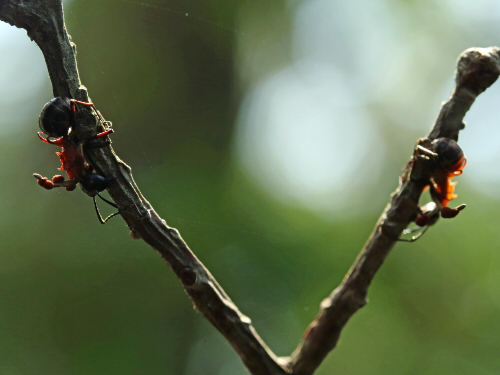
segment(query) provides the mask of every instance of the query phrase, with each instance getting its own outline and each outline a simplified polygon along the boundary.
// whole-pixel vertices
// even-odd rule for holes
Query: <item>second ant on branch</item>
[[[464,154],[457,142],[449,138],[439,138],[432,141],[426,139],[420,140],[415,149],[412,165],[418,162],[425,162],[427,168],[430,172],[423,182],[425,190],[429,189],[432,201],[420,207],[415,219],[416,227],[404,229],[402,235],[418,232],[419,233],[409,238],[399,238],[400,241],[413,242],[422,236],[428,228],[436,222],[440,217],[448,219],[456,217],[467,205],[462,204],[454,208],[449,207],[450,201],[456,198],[455,189],[456,182],[451,179],[462,174],[466,164],[466,159]]]

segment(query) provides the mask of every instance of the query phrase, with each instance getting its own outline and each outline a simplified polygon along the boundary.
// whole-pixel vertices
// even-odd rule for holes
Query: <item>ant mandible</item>
[[[112,123],[105,120],[93,103],[89,103],[67,98],[55,97],[43,106],[39,119],[39,126],[42,131],[37,134],[43,142],[60,147],[62,152],[56,152],[60,159],[62,166],[58,169],[66,171],[68,177],[67,181],[62,175],[54,175],[52,180],[35,173],[34,175],[39,185],[48,190],[58,187],[64,187],[68,191],[73,191],[79,182],[85,193],[93,198],[94,205],[99,221],[103,224],[120,212],[114,213],[103,219],[97,205],[96,196],[100,197],[103,201],[118,209],[116,204],[103,197],[99,193],[105,190],[109,181],[106,177],[93,172],[93,167],[85,160],[84,147],[103,147],[110,144],[109,140],[102,142],[94,142],[89,144],[90,141],[101,139],[114,132],[112,128]],[[79,139],[73,131],[76,119],[77,104],[93,108],[101,126],[101,132],[94,136],[83,140]]]
[[[427,160],[430,164],[431,174],[428,182],[424,189],[430,189],[431,197],[433,201],[419,208],[419,212],[414,220],[417,227],[405,229],[402,234],[409,234],[419,230],[421,231],[409,239],[400,238],[397,240],[408,242],[414,242],[424,234],[427,229],[437,221],[439,217],[446,218],[455,218],[467,205],[462,204],[454,208],[449,207],[449,202],[458,196],[454,193],[456,183],[451,179],[462,174],[466,164],[466,159],[462,150],[455,140],[447,138],[439,138],[432,141],[426,148],[419,143],[415,149],[414,160],[419,159]]]

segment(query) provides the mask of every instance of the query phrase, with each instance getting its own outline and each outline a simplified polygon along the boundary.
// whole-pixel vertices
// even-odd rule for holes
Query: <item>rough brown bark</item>
[[[400,184],[376,225],[374,231],[343,282],[321,305],[321,310],[306,332],[303,340],[290,358],[279,358],[268,348],[255,331],[249,318],[241,313],[210,273],[196,257],[174,228],[167,226],[140,192],[133,179],[130,167],[117,157],[111,146],[86,150],[86,158],[100,174],[112,178],[108,191],[118,207],[134,238],[141,238],[159,252],[177,275],[196,307],[226,338],[232,345],[252,374],[261,375],[312,374],[337,343],[343,328],[352,315],[365,304],[368,287],[400,234],[416,216],[419,198],[424,185],[420,182],[427,177],[426,164],[408,163],[400,179]],[[26,29],[30,38],[36,42],[43,52],[52,84],[54,96],[65,96],[89,102],[88,90],[81,85],[76,62],[76,48],[66,30],[61,0],[0,0],[0,19],[18,27]],[[459,58],[457,72],[456,87],[448,101],[444,103],[434,126],[428,138],[447,137],[457,139],[459,130],[463,128],[463,118],[477,96],[497,80],[500,70],[499,48],[466,50]],[[75,131],[80,138],[84,139],[96,134],[97,121],[90,109],[81,108]]]
[[[336,346],[342,330],[354,313],[366,304],[366,295],[372,280],[402,232],[417,215],[418,202],[425,185],[422,181],[428,181],[426,163],[416,163],[411,159],[400,177],[400,183],[397,189],[392,195],[390,202],[379,219],[372,234],[349,272],[339,287],[334,290],[331,295],[322,302],[320,312],[308,328],[302,341],[292,356],[290,366],[293,374],[302,375],[312,374],[329,352]],[[477,96],[495,82],[500,73],[500,49],[496,47],[466,50],[459,57],[456,74],[456,86],[448,100],[443,103],[438,117],[428,137],[429,140],[445,137],[457,140],[459,131],[464,128],[463,118]]]
[[[183,240],[176,229],[169,227],[160,217],[141,193],[132,176],[130,167],[117,156],[111,146],[86,149],[86,157],[98,173],[112,179],[108,189],[110,195],[118,206],[121,215],[127,223],[134,238],[141,238],[159,252],[180,279],[186,291],[199,311],[221,332],[236,350],[249,370],[255,374],[271,375],[286,374],[285,370],[278,364],[278,359],[264,343],[254,329],[249,318],[242,314],[206,268],[196,257]],[[61,0],[1,0],[0,5],[0,19],[18,27],[26,29],[29,37],[37,43],[44,55],[52,84],[54,96],[63,96],[89,102],[88,90],[81,85],[76,60],[76,48],[65,28],[62,4]],[[81,140],[96,134],[96,119],[91,110],[83,107],[79,113],[85,113],[77,119],[76,133]]]

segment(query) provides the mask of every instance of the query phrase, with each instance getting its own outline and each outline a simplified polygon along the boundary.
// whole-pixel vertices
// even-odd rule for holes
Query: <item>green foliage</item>
[[[424,136],[449,89],[456,57],[465,48],[492,42],[485,35],[498,35],[493,17],[462,22],[463,6],[454,10],[437,2],[387,1],[373,13],[367,1],[358,0],[355,11],[345,2],[326,16],[339,30],[318,40],[325,52],[336,51],[333,58],[322,56],[349,84],[350,90],[339,95],[352,104],[341,110],[363,114],[379,138],[366,140],[361,167],[372,159],[377,161],[376,172],[368,176],[343,155],[329,161],[332,167],[345,165],[354,170],[347,181],[340,180],[330,195],[307,190],[289,196],[286,186],[266,185],[241,155],[245,105],[254,89],[286,68],[297,69],[299,22],[305,13],[319,27],[325,24],[324,1],[311,1],[317,10],[305,12],[306,2],[254,1],[90,1],[74,0],[65,4],[68,29],[77,45],[80,74],[98,108],[114,125],[113,144],[118,154],[133,167],[135,179],[146,197],[171,226],[175,226],[278,355],[289,355],[318,311],[320,301],[339,284],[365,242],[389,196],[418,136]],[[1,112],[20,119],[6,123],[0,146],[0,169],[4,177],[1,225],[3,232],[0,254],[0,374],[184,374],[237,375],[246,373],[235,352],[206,321],[194,312],[177,279],[157,254],[144,243],[131,240],[124,222],[116,218],[103,227],[96,220],[91,200],[78,190],[72,193],[40,190],[31,173],[56,174],[56,150],[36,140],[38,110],[52,95],[47,77],[42,86],[23,93],[8,107],[0,103]],[[500,370],[497,344],[500,328],[498,232],[495,182],[486,187],[466,175],[481,168],[477,147],[464,148],[470,162],[458,186],[459,201],[469,206],[456,220],[440,222],[415,244],[398,244],[374,282],[369,294],[370,303],[348,323],[338,347],[316,374],[494,374]],[[30,69],[46,75],[40,51],[17,29],[18,48],[0,47],[4,61],[19,53],[35,54]],[[392,65],[379,64],[364,40],[390,56]],[[480,128],[495,108],[473,113],[471,127]],[[283,139],[272,145],[280,153],[288,132],[283,130]],[[266,146],[254,143],[256,156]],[[355,139],[343,139],[349,147]],[[16,80],[4,83],[16,87]],[[330,199],[339,205],[331,209]]]

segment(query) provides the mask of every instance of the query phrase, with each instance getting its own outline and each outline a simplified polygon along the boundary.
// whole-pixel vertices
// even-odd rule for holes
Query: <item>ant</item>
[[[456,183],[451,179],[462,174],[467,161],[462,150],[455,140],[447,138],[439,138],[432,141],[426,148],[420,144],[416,146],[413,162],[417,159],[422,159],[430,162],[431,168],[430,178],[426,183],[424,190],[429,189],[433,201],[419,208],[419,212],[414,220],[417,227],[405,229],[402,234],[410,234],[419,230],[420,232],[408,239],[399,238],[398,241],[413,242],[420,238],[426,231],[427,229],[437,221],[439,217],[446,218],[455,218],[467,205],[462,204],[454,208],[449,207],[449,202],[458,196],[454,193]]]
[[[58,169],[66,171],[69,180],[60,175],[55,175],[51,180],[36,173],[34,175],[39,185],[48,190],[57,187],[65,187],[67,191],[73,191],[79,182],[85,193],[93,198],[94,205],[99,221],[103,224],[120,212],[114,213],[103,219],[96,203],[96,195],[114,208],[118,209],[116,204],[103,197],[99,193],[105,190],[110,179],[93,172],[93,167],[85,160],[84,147],[103,147],[110,144],[109,140],[102,142],[94,142],[89,144],[89,141],[98,140],[103,138],[114,132],[111,122],[105,120],[94,104],[63,97],[55,97],[43,106],[39,119],[39,126],[42,131],[37,134],[43,142],[60,147],[62,152],[56,152],[60,159],[62,166]],[[93,137],[81,140],[72,132],[76,121],[77,104],[84,106],[91,107],[97,115],[102,131]]]

